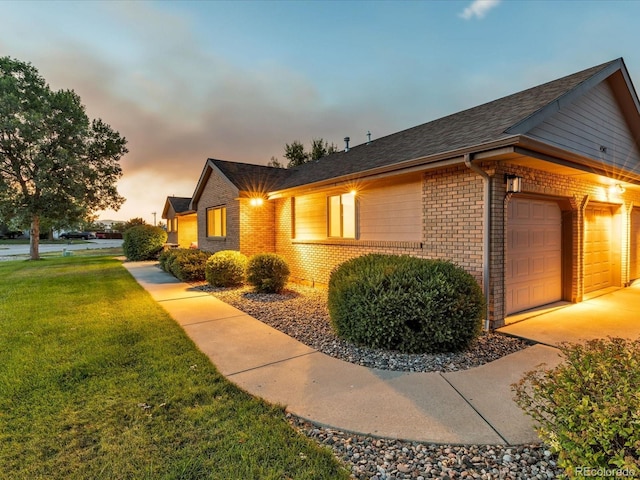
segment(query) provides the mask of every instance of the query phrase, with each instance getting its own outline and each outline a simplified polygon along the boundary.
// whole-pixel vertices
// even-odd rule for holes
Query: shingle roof
[[[166,198],[170,204],[175,212],[177,214],[186,212],[190,211],[189,206],[192,198],[184,197],[178,197],[170,196]]]
[[[209,159],[239,190],[265,193],[276,189],[291,175],[292,171],[287,169],[271,167],[259,165],[233,162],[215,159]]]
[[[621,68],[626,72],[623,60],[619,58],[611,61],[448,116],[379,138],[369,143],[356,146],[347,151],[342,151],[291,169],[286,169],[212,159],[208,159],[240,190],[267,193],[329,180],[336,178],[354,176],[379,168],[402,168],[408,162],[443,155],[459,156],[461,151],[523,134],[546,115],[552,114],[561,102],[569,101]],[[194,202],[199,196],[198,186],[194,195]]]
[[[291,170],[291,175],[280,183],[279,189],[285,189],[377,168],[473,146],[511,136],[508,130],[574,89],[587,80],[619,59],[501,98],[491,102],[377,139],[368,144],[357,145],[346,152],[339,152]]]

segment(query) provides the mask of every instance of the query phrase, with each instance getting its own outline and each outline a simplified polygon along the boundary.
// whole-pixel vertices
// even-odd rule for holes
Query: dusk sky
[[[70,2],[66,1],[0,1],[0,54],[31,62],[54,89],[74,89],[81,97],[91,118],[101,118],[128,139],[129,154],[121,161],[125,173],[117,188],[128,199],[119,212],[101,212],[101,219],[125,220],[139,216],[151,223],[155,211],[159,222],[166,195],[191,196],[207,158],[266,164],[273,155],[283,161],[284,145],[298,139],[309,146],[312,138],[323,138],[343,149],[345,136],[351,137],[351,146],[365,142],[369,130],[373,139],[426,122],[622,56],[636,85],[640,89],[640,1],[367,1],[197,1],[154,2],[96,1]]]

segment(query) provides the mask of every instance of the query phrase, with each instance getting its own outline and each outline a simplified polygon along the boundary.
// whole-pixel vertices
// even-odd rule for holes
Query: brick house
[[[197,244],[197,217],[195,212],[190,209],[191,198],[185,197],[180,197],[170,196],[166,199],[162,214],[162,218],[166,220],[168,237],[167,244],[183,248],[189,248]]]
[[[578,302],[602,289],[625,287],[640,276],[640,102],[621,58],[524,91],[336,153],[293,169],[283,169],[210,159],[206,163],[189,207],[197,213],[199,248],[213,252],[225,249],[239,250],[248,255],[260,252],[277,252],[288,261],[294,280],[311,284],[326,284],[333,268],[348,259],[370,252],[411,255],[452,260],[476,277],[487,295],[489,327],[500,327],[515,313],[561,301]]]

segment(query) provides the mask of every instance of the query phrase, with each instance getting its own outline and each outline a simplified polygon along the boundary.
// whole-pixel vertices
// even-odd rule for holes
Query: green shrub
[[[167,233],[160,227],[148,225],[140,225],[129,228],[124,234],[123,251],[128,260],[135,261],[152,260],[157,259],[167,239]]]
[[[167,267],[167,265],[166,265],[169,260],[174,254],[174,249],[166,248],[168,249],[163,249],[163,251],[159,254],[158,259],[159,265],[161,269],[165,271],[170,273],[170,271]]]
[[[630,341],[617,338],[591,340],[584,345],[564,344],[559,347],[565,362],[552,369],[546,370],[541,368],[527,373],[519,383],[513,385],[516,401],[538,424],[538,435],[558,453],[559,465],[564,468],[569,478],[591,476],[602,478],[622,476],[640,479],[640,340]],[[590,475],[601,471],[606,474]],[[586,466],[591,472],[584,472]]]
[[[277,254],[269,253],[255,255],[249,259],[247,266],[247,282],[255,287],[256,291],[262,293],[278,293],[282,291],[288,280],[290,272],[289,268],[285,260]]]
[[[210,254],[197,249],[172,249],[172,255],[169,255],[165,266],[168,272],[172,273],[178,279],[185,282],[194,281],[200,281],[205,280],[205,266]]]
[[[246,266],[247,266],[247,257],[243,254],[237,251],[229,250],[220,251],[209,257],[206,263],[205,276],[208,283],[213,286],[220,287],[228,287],[240,285],[244,283]]]
[[[328,307],[333,328],[339,336],[358,344],[376,348],[392,349],[407,353],[442,352],[463,350],[481,333],[485,302],[481,289],[473,277],[459,267],[447,261],[422,259],[408,256],[370,254],[350,260],[335,268],[330,277],[328,292]]]

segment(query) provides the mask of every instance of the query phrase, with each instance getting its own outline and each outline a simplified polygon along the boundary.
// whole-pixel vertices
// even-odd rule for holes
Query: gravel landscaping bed
[[[358,346],[337,337],[331,327],[327,306],[327,292],[323,289],[316,289],[293,284],[289,284],[283,294],[264,294],[254,293],[250,287],[230,288],[216,288],[205,284],[198,287],[212,294],[223,301],[309,346],[330,356],[367,367],[399,371],[422,372],[436,371],[447,372],[463,370],[476,367],[527,347],[528,343],[515,338],[493,333],[486,333],[480,336],[467,351],[456,353],[434,354],[407,354]]]
[[[300,432],[331,450],[351,471],[351,478],[362,480],[389,480],[460,479],[507,480],[554,479],[563,472],[556,464],[556,457],[543,445],[469,445],[463,446],[431,444],[379,438],[354,434],[311,424],[289,413],[288,420]],[[527,347],[526,342],[499,334],[483,334],[466,352],[441,354],[409,354],[359,347],[338,338],[332,331],[326,305],[327,291],[292,284],[280,295],[255,293],[248,287],[226,289],[200,284],[199,288],[309,346],[336,358],[373,368],[418,372],[450,372],[476,367]]]
[[[326,428],[321,428],[303,421],[293,415],[289,415],[289,421],[297,430],[332,450],[335,456],[343,461],[351,470],[351,477],[360,480],[393,480],[454,479],[513,480],[554,479],[563,472],[557,467],[555,456],[546,447],[539,445],[498,446],[490,445],[476,445],[460,446],[429,444],[388,439],[383,439],[351,434]]]

